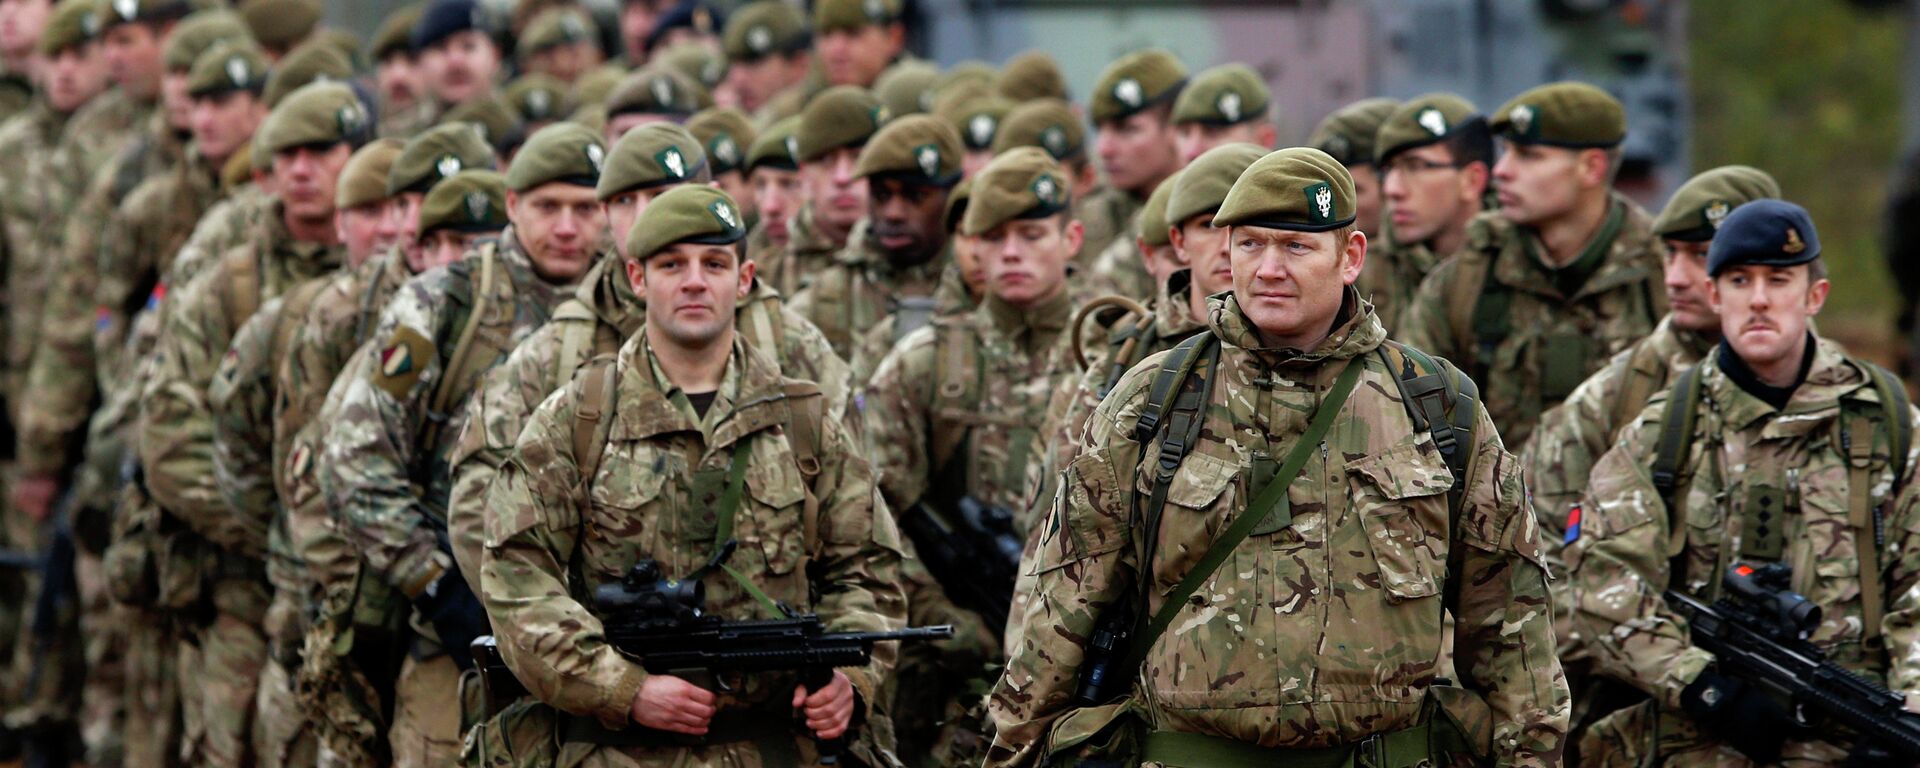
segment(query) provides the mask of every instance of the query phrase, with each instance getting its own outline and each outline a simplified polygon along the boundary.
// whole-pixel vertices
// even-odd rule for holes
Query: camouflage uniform
[[[793,311],[819,328],[837,353],[857,370],[872,370],[879,361],[865,357],[876,349],[867,341],[869,330],[909,309],[902,304],[918,300],[925,303],[921,325],[935,313],[935,296],[946,264],[950,259],[945,251],[925,263],[899,268],[887,256],[863,241],[851,241],[830,263],[810,272],[811,283],[793,299]],[[878,349],[883,355],[892,343]],[[894,324],[896,336],[905,334]]]
[[[1101,185],[1077,197],[1074,217],[1084,225],[1083,245],[1074,263],[1091,267],[1092,274],[1106,277],[1122,295],[1134,295],[1126,291],[1128,281],[1120,276],[1144,272],[1135,238],[1134,220],[1146,200],[1109,185]]]
[[[1401,243],[1394,238],[1390,219],[1383,217],[1379,239],[1369,241],[1366,264],[1355,285],[1361,295],[1373,304],[1383,326],[1389,328],[1400,328],[1400,313],[1413,302],[1416,292],[1425,278],[1449,254],[1435,254],[1428,243]]]
[[[732,565],[769,597],[818,614],[832,630],[871,631],[901,627],[905,608],[898,584],[899,536],[846,432],[833,420],[810,415],[769,357],[737,340],[715,399],[701,419],[659,368],[643,334],[636,334],[617,354],[607,424],[605,454],[592,478],[581,477],[573,445],[584,376],[546,400],[534,413],[488,495],[481,590],[508,664],[540,701],[564,714],[546,713],[571,724],[556,732],[633,731],[629,708],[648,673],[606,644],[600,623],[578,599],[600,585],[618,582],[640,558],[657,558],[666,574],[687,574],[710,557],[717,523],[714,502],[733,451],[746,462],[745,489],[734,525],[739,548]],[[754,766],[778,763],[755,742],[790,738],[801,765],[817,760],[814,742],[789,726],[788,706],[796,680],[789,674],[734,675],[717,702],[719,723],[747,721],[763,732],[743,741],[695,746],[641,732],[639,746],[612,747],[574,739],[557,746],[564,762],[587,766]],[[866,668],[842,669],[860,698],[852,722],[876,725],[878,692],[892,665],[894,650],[882,643]],[[707,611],[731,619],[762,617],[765,610],[734,581],[720,574],[705,578]],[[818,467],[811,471],[795,462],[792,431],[779,428],[789,418],[816,418]],[[818,525],[803,525],[802,506],[812,508],[818,500]],[[853,737],[869,735],[873,728],[855,728]]]
[[[1508,441],[1524,448],[1542,411],[1556,404],[1612,356],[1649,334],[1666,311],[1661,250],[1645,210],[1615,193],[1606,225],[1573,263],[1557,271],[1542,264],[1537,237],[1495,212],[1483,213],[1469,225],[1467,248],[1436,267],[1425,279],[1401,319],[1398,338],[1409,345],[1458,362],[1480,387],[1484,403]]]
[[[1249,476],[1290,448],[1276,438],[1304,431],[1310,412],[1346,363],[1366,366],[1323,445],[1290,487],[1293,524],[1243,543],[1146,654],[1132,702],[1155,728],[1218,736],[1270,748],[1328,747],[1415,725],[1439,664],[1443,579],[1460,579],[1457,639],[1463,665],[1492,709],[1495,765],[1556,765],[1567,719],[1567,692],[1551,653],[1551,606],[1519,470],[1484,411],[1476,416],[1473,469],[1464,488],[1459,530],[1445,534],[1451,474],[1425,431],[1413,428],[1396,377],[1376,352],[1386,335],[1369,307],[1348,289],[1342,316],[1326,341],[1306,352],[1264,348],[1232,296],[1209,299],[1209,327],[1222,344],[1200,435],[1173,481],[1157,548],[1153,565],[1138,564],[1136,496],[1151,484],[1158,453],[1133,441],[1133,431],[1163,356],[1151,357],[1128,373],[1090,419],[1084,451],[1067,470],[1035,563],[1039,589],[990,706],[998,732],[987,766],[1036,765],[1051,742],[1090,732],[1101,709],[1069,709],[1098,613],[1134,596],[1133,573],[1149,568],[1158,586],[1146,610],[1189,568],[1265,479]],[[1449,577],[1444,562],[1458,546],[1462,570]]]
[[[820,272],[832,265],[837,256],[848,244],[832,242],[816,228],[811,204],[804,204],[789,222],[789,244],[777,254],[768,254],[766,258],[750,254],[758,266],[758,278],[767,283],[784,296],[798,296]],[[848,239],[847,243],[860,243],[863,222]]]
[[[859,334],[854,357],[861,362],[851,368],[853,385],[858,387],[870,380],[875,369],[897,343],[907,334],[899,329],[899,313],[889,314],[876,325],[868,326],[864,333]],[[957,265],[947,258],[948,263],[941,273],[932,297],[931,318],[943,318],[969,314],[979,305],[969,291]]]
[[[1742,560],[1779,560],[1793,566],[1792,589],[1820,606],[1823,620],[1808,639],[1840,664],[1897,692],[1920,692],[1920,669],[1911,650],[1918,643],[1911,614],[1920,598],[1920,505],[1911,474],[1920,462],[1920,451],[1909,451],[1905,476],[1894,478],[1884,436],[1864,440],[1868,461],[1855,471],[1835,436],[1851,420],[1842,402],[1865,403],[1865,410],[1886,409],[1863,367],[1825,338],[1810,343],[1811,368],[1781,411],[1749,393],[1728,376],[1725,347],[1701,361],[1701,391],[1691,444],[1673,493],[1682,511],[1669,510],[1649,473],[1670,399],[1662,394],[1624,430],[1615,446],[1593,468],[1591,498],[1575,544],[1567,548],[1575,626],[1604,674],[1618,677],[1655,698],[1601,719],[1582,741],[1582,753],[1605,765],[1647,765],[1656,739],[1661,765],[1747,766],[1753,763],[1725,743],[1701,731],[1681,709],[1681,694],[1712,661],[1712,655],[1691,645],[1686,628],[1661,596],[1669,587],[1709,602],[1717,596],[1728,564]],[[1861,538],[1850,519],[1856,496],[1885,506],[1888,541],[1879,556],[1885,564],[1884,654],[1865,642]],[[1748,518],[1765,489],[1797,486],[1775,554],[1756,552],[1768,537]],[[1782,755],[1785,765],[1840,765],[1846,754],[1838,741],[1788,741]],[[1920,420],[1920,409],[1886,416]]]
[[[342,381],[338,417],[330,422],[318,469],[327,502],[373,572],[400,595],[414,596],[456,564],[439,543],[451,481],[446,460],[464,423],[466,398],[479,386],[482,376],[550,317],[552,309],[572,294],[573,285],[557,285],[540,278],[510,226],[496,243],[488,243],[449,266],[425,273],[405,283],[384,309],[374,338],[359,354],[379,356],[360,379]],[[415,618],[413,629],[429,644],[403,667],[398,687],[402,703],[392,730],[396,762],[441,765],[453,759],[458,748],[458,713],[445,706],[444,696],[455,675],[455,663],[440,650],[430,625]],[[458,338],[469,323],[478,323],[468,365],[453,371],[447,369]],[[494,271],[485,316],[469,319],[484,271]],[[444,386],[445,411],[432,413],[429,399]],[[429,425],[437,425],[437,433],[428,441]],[[463,378],[442,383],[449,374]]]
[[[255,184],[245,184],[224,195],[201,215],[184,243],[168,255],[172,265],[163,282],[183,285],[191,276],[205,269],[207,265],[251,235],[265,217],[273,214],[276,198]]]

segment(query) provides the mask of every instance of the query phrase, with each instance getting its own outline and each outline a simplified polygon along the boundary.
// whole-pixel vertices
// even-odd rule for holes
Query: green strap
[[[1463,740],[1445,734],[1430,720],[1414,726],[1373,736],[1356,743],[1322,748],[1270,748],[1232,739],[1194,733],[1160,730],[1147,733],[1143,743],[1142,760],[1175,768],[1270,768],[1275,765],[1290,768],[1411,768],[1441,764],[1434,758],[1450,754],[1469,754]]]
[[[1315,446],[1321,443],[1356,384],[1364,366],[1360,358],[1354,358],[1348,364],[1314,414],[1307,429],[1291,448],[1277,473],[1181,581],[1153,617],[1147,632],[1131,645],[1129,662],[1122,669],[1137,670],[1146,653],[1165,631],[1188,598],[1221,566],[1232,552],[1263,520],[1278,519],[1277,528],[1284,528],[1292,518],[1287,491],[1304,467]],[[1260,510],[1274,510],[1269,514],[1260,514]],[[1142,568],[1150,568],[1152,563],[1145,563]]]
[[[733,446],[728,471],[727,484],[719,503],[714,541],[716,551],[727,542],[733,539],[735,517],[743,495],[744,480],[748,462],[744,438]],[[763,607],[778,617],[782,612],[776,602],[771,599],[749,579],[729,564],[722,563],[721,569],[726,573]]]

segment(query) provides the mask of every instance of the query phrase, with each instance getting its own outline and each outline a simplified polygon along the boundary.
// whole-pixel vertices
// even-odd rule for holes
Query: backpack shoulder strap
[[[258,258],[252,247],[236,247],[228,251],[221,259],[226,280],[221,287],[221,302],[229,320],[236,328],[257,311],[260,301],[260,279]]]
[[[572,432],[573,453],[582,483],[591,485],[603,457],[609,435],[614,395],[617,391],[618,373],[616,359],[608,356],[596,356],[587,363],[581,374],[582,385],[581,398],[576,408]]]
[[[1855,532],[1855,543],[1862,562],[1860,573],[1864,645],[1872,651],[1885,650],[1883,626],[1886,598],[1883,589],[1885,538],[1884,523],[1885,499],[1876,504],[1872,496],[1875,470],[1876,423],[1884,424],[1887,441],[1886,467],[1894,474],[1887,498],[1897,494],[1910,446],[1912,425],[1909,420],[1909,401],[1903,384],[1893,374],[1868,361],[1852,360],[1867,373],[1878,400],[1877,408],[1846,407],[1857,400],[1843,400],[1843,414],[1840,420],[1840,448],[1846,456],[1849,475],[1849,517]]]
[[[1912,445],[1913,425],[1909,419],[1912,404],[1904,384],[1894,373],[1876,364],[1862,360],[1856,360],[1868,373],[1879,396],[1889,432],[1890,465],[1896,485],[1906,472],[1906,465]]]
[[[1144,454],[1154,438],[1160,436],[1153,484],[1144,508],[1135,510],[1146,534],[1142,536],[1140,563],[1149,565],[1154,559],[1160,521],[1171,485],[1179,466],[1199,438],[1220,352],[1219,340],[1209,329],[1182,341],[1163,360],[1148,390],[1148,399],[1134,428],[1133,436]],[[1143,579],[1140,616],[1145,616],[1147,581]],[[1203,371],[1199,376],[1190,375],[1196,370]]]
[[[935,343],[934,394],[930,459],[933,475],[937,477],[959,454],[971,430],[970,423],[951,418],[952,414],[971,414],[977,412],[984,376],[978,348],[979,336],[963,320],[934,322]]]
[[[467,369],[472,363],[474,342],[477,331],[489,309],[493,285],[496,278],[497,244],[489,243],[482,246],[479,255],[480,262],[477,283],[470,288],[468,308],[455,343],[429,398],[428,405],[428,419],[421,445],[431,448],[437,444],[441,429],[448,417],[447,411],[459,387],[472,373]]]
[[[1465,374],[1416,348],[1389,340],[1380,347],[1379,354],[1399,387],[1403,404],[1415,429],[1427,431],[1452,475],[1452,484],[1448,491],[1448,537],[1457,539],[1467,484],[1474,470],[1478,454],[1476,428],[1479,403],[1477,385]],[[1458,579],[1448,579],[1442,604],[1450,610],[1458,604]],[[1449,570],[1458,574],[1460,565],[1457,560],[1463,553],[1458,546],[1449,546]]]
[[[810,560],[821,557],[819,529],[820,498],[813,488],[823,469],[819,458],[823,455],[826,413],[825,398],[820,388],[812,382],[797,380],[784,380],[781,386],[788,408],[787,420],[784,425],[796,465],[802,476],[804,503],[802,514],[802,535]]]
[[[561,337],[560,354],[557,359],[556,380],[565,382],[586,358],[589,348],[593,346],[598,318],[586,304],[578,299],[568,299],[555,309],[549,321],[557,325]]]
[[[1669,519],[1669,539],[1666,553],[1670,560],[1678,557],[1686,546],[1686,527],[1684,523],[1684,497],[1677,493],[1680,477],[1685,473],[1695,429],[1698,407],[1703,392],[1702,371],[1705,360],[1681,372],[1674,380],[1669,392],[1656,440],[1655,453],[1650,469],[1651,478],[1668,511]],[[1677,580],[1681,575],[1676,572],[1671,576]]]
[[[1630,420],[1643,411],[1650,400],[1666,383],[1667,366],[1653,345],[1641,342],[1633,347],[1628,358],[1624,379],[1612,405],[1611,412],[1618,418]]]

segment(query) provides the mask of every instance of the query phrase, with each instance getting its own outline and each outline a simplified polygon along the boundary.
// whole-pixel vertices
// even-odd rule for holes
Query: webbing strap
[[[583,483],[590,483],[596,475],[607,441],[602,427],[610,424],[609,412],[613,393],[616,387],[616,362],[610,358],[602,358],[592,362],[600,369],[588,373],[583,384],[582,398],[576,408],[573,436],[574,457]]]
[[[1679,475],[1691,445],[1702,384],[1701,368],[1705,361],[1681,372],[1671,388],[1661,426],[1651,471],[1651,478],[1667,509],[1671,520],[1680,521],[1684,519],[1684,499],[1677,494]],[[1675,524],[1670,526],[1667,557],[1677,558],[1686,546],[1686,530],[1684,524]]]
[[[495,272],[496,250],[490,243],[481,250],[481,266],[478,287],[472,293],[472,305],[451,354],[429,399],[427,420],[421,445],[430,453],[438,445],[441,429],[449,416],[446,412],[458,386],[468,375],[466,368],[471,354],[474,338],[489,306]]]
[[[559,325],[561,337],[561,348],[555,371],[556,381],[565,382],[586,358],[587,351],[593,344],[599,322],[597,317],[585,303],[576,298],[565,302],[555,309],[550,321]]]
[[[1129,649],[1129,661],[1122,669],[1137,670],[1146,653],[1165,631],[1184,604],[1263,520],[1277,519],[1280,529],[1289,524],[1292,518],[1287,492],[1318,444],[1325,438],[1340,410],[1356,385],[1364,366],[1359,358],[1350,360],[1315,412],[1306,430],[1294,444],[1274,477],[1242,511],[1239,517],[1214,542],[1195,566],[1178,584],[1155,614],[1147,630]],[[1142,569],[1150,568],[1152,563],[1143,563]]]
[[[1133,437],[1136,442],[1144,446],[1158,432],[1160,421],[1164,418],[1171,394],[1178,389],[1194,366],[1196,349],[1213,341],[1215,336],[1209,331],[1202,331],[1179,343],[1162,361],[1160,369],[1149,388],[1148,399],[1136,424]]]
[[[733,539],[735,517],[742,499],[749,452],[745,437],[732,446],[726,486],[716,511],[716,527],[714,546],[716,552],[729,541]],[[758,603],[774,616],[782,615],[778,605],[749,579],[729,564],[722,563],[720,567]]]
[[[1873,503],[1871,492],[1873,480],[1875,433],[1873,416],[1857,408],[1842,419],[1842,450],[1847,454],[1850,493],[1849,514],[1860,559],[1863,643],[1870,650],[1884,650],[1883,622],[1885,611],[1885,597],[1882,584],[1884,563],[1880,555],[1885,550],[1884,507]],[[1907,399],[1904,387],[1886,371],[1870,363],[1862,363],[1879,398],[1888,436],[1888,466],[1894,474],[1888,496],[1897,495],[1911,436]]]

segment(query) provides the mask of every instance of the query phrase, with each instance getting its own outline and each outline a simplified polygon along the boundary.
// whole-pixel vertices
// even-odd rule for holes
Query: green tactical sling
[[[1847,457],[1850,490],[1849,517],[1863,561],[1860,571],[1864,645],[1873,650],[1885,648],[1882,625],[1885,609],[1881,555],[1885,549],[1884,500],[1877,506],[1871,499],[1872,469],[1883,461],[1891,469],[1896,487],[1904,475],[1912,440],[1912,425],[1908,418],[1910,402],[1903,384],[1893,373],[1869,362],[1848,358],[1866,372],[1879,403],[1871,407],[1852,398],[1842,398],[1835,443]],[[1687,464],[1696,430],[1697,415],[1704,388],[1702,372],[1706,359],[1680,373],[1672,385],[1658,433],[1650,476],[1669,513],[1669,535],[1666,554],[1671,564],[1670,574],[1677,582],[1682,576],[1681,556],[1686,547],[1685,496],[1679,493],[1682,477],[1690,474]],[[1884,460],[1875,456],[1877,425],[1884,426],[1887,450]],[[1874,566],[1864,563],[1867,552],[1873,553]]]

